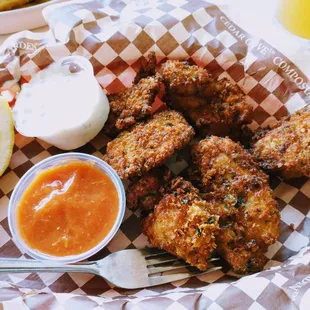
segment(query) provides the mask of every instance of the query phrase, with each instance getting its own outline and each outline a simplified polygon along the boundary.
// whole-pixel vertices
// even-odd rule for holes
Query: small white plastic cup
[[[73,152],[52,156],[40,162],[27,171],[17,184],[13,192],[9,203],[8,216],[9,227],[14,241],[21,251],[38,260],[48,260],[68,264],[84,260],[95,254],[109,243],[119,229],[123,219],[126,206],[125,191],[121,180],[113,168],[101,159],[91,155],[80,153],[71,153]],[[55,167],[77,161],[85,161],[93,163],[98,168],[104,172],[113,182],[117,190],[119,201],[119,209],[116,221],[113,227],[109,233],[101,242],[91,249],[83,253],[77,255],[63,256],[53,256],[31,248],[22,238],[18,229],[17,222],[17,209],[21,198],[25,190],[33,181],[37,177],[39,173],[49,168]]]

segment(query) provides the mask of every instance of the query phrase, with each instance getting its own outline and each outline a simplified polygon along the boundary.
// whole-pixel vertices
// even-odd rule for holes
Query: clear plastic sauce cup
[[[40,162],[27,171],[17,184],[13,192],[9,203],[8,216],[9,227],[13,237],[13,240],[22,252],[27,254],[36,259],[41,260],[50,260],[57,261],[60,263],[72,263],[86,259],[93,255],[106,246],[111,240],[118,230],[122,222],[124,215],[126,205],[125,192],[122,182],[113,168],[101,159],[91,155],[80,153],[67,153],[63,154],[57,155],[48,158]],[[22,238],[18,229],[17,220],[17,209],[24,192],[27,188],[41,172],[47,169],[67,164],[75,161],[85,161],[93,163],[98,168],[102,171],[111,179],[114,184],[118,194],[119,202],[118,214],[113,227],[106,237],[98,244],[86,252],[80,254],[67,256],[52,256],[31,248]]]

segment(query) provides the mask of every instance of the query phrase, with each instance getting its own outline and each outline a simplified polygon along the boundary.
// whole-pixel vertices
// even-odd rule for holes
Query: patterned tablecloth
[[[290,60],[266,42],[249,34],[238,26],[226,15],[214,5],[205,1],[165,0],[147,3],[116,0],[107,5],[99,1],[62,3],[48,7],[44,13],[52,32],[41,34],[23,32],[12,37],[0,50],[0,89],[14,92],[19,88],[17,83],[28,81],[33,74],[59,58],[72,54],[85,56],[91,61],[98,81],[107,92],[118,91],[131,85],[132,80],[140,65],[142,58],[155,51],[158,62],[168,59],[191,59],[220,78],[226,77],[241,87],[247,95],[247,100],[253,104],[255,112],[252,128],[264,127],[305,106],[309,99],[302,84],[309,86],[309,80]],[[281,214],[281,231],[279,240],[265,253],[269,260],[266,266],[269,270],[238,280],[223,261],[223,270],[190,279],[143,290],[127,291],[116,288],[98,277],[89,275],[67,274],[32,274],[0,275],[0,299],[4,308],[11,306],[15,309],[91,309],[95,308],[118,309],[122,306],[126,309],[207,309],[293,309],[298,306],[302,309],[309,309],[310,299],[310,252],[308,248],[310,227],[310,182],[307,177],[284,182],[272,177],[271,184],[278,201]],[[62,151],[41,141],[16,134],[14,152],[9,169],[0,179],[0,257],[28,257],[14,245],[8,226],[7,209],[10,196],[16,184],[26,171],[39,161]],[[90,259],[97,259],[117,250],[144,247],[148,244],[146,238],[141,232],[139,224],[139,211],[127,209],[121,228],[108,246]],[[95,139],[76,151],[102,156],[109,138],[100,133]],[[186,149],[167,161],[166,165],[176,176],[188,168],[188,153]]]

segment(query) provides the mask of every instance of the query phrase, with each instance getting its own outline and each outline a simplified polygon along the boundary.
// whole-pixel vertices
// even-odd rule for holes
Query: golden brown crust
[[[190,264],[202,270],[206,269],[208,264],[207,261],[211,255],[216,246],[215,241],[215,234],[219,231],[218,220],[218,216],[213,215],[208,212],[208,203],[199,197],[199,191],[188,182],[179,177],[172,181],[171,187],[149,216],[142,221],[142,228],[144,233],[148,238],[151,244],[155,247],[163,249],[183,259]]]
[[[200,95],[202,97],[208,97],[212,94],[214,85],[212,76],[204,69],[195,65],[190,65],[185,61],[180,61],[168,60],[161,67],[159,72],[162,76],[168,91],[169,92],[179,95],[184,96]]]
[[[120,93],[107,95],[110,103],[110,114],[103,130],[107,135],[113,135],[119,131],[121,131],[133,125],[139,120],[151,115],[152,104],[156,96],[159,92],[161,84],[161,78],[158,76],[150,76],[142,79],[136,84]]]
[[[269,172],[278,174],[286,179],[304,176],[310,177],[310,107],[306,107],[292,115],[288,120],[279,123],[270,130],[258,137],[254,137],[255,142],[252,151],[255,159],[263,169]]]
[[[153,209],[155,205],[159,202],[163,195],[163,193],[160,189],[171,179],[172,175],[171,171],[164,167],[160,167],[152,170],[144,175],[139,179],[131,183],[128,187],[126,191],[126,205],[129,209],[134,210],[140,208],[144,210],[149,211]]]
[[[144,58],[142,58],[141,65],[141,67],[138,72],[134,80],[134,84],[136,84],[142,79],[150,76],[154,76],[156,73],[156,61],[155,52],[150,52],[148,55],[147,60]]]
[[[250,123],[252,119],[253,107],[246,101],[246,97],[238,85],[232,85],[228,79],[224,78],[216,82],[213,97],[209,102],[200,108],[188,112],[188,114],[192,122],[194,122],[198,128],[201,128],[202,135],[215,135],[224,136],[228,134],[233,137],[236,130],[240,130],[242,125]]]
[[[266,260],[264,256],[268,246],[274,243],[279,235],[280,215],[277,207],[277,203],[268,184],[268,177],[260,170],[249,153],[244,150],[240,144],[234,142],[228,138],[221,138],[213,136],[201,141],[192,148],[193,159],[200,172],[202,186],[208,193],[203,197],[211,203],[211,212],[220,216],[220,222],[221,230],[216,239],[218,252],[230,263],[234,270],[239,273],[254,272],[262,269]]]
[[[161,72],[167,92],[167,99],[169,104],[177,110],[181,111],[202,135],[214,135],[223,136],[227,135],[236,138],[241,134],[241,126],[250,123],[252,119],[253,109],[251,105],[246,101],[246,96],[238,85],[234,85],[226,78],[219,80],[211,77],[206,70],[194,65],[190,65],[186,62],[174,61],[168,61],[162,65]]]
[[[193,161],[197,166],[200,172],[202,185],[207,192],[215,192],[222,188],[227,183],[230,185],[241,177],[246,176],[255,176],[266,183],[268,183],[268,177],[264,172],[259,169],[259,165],[255,163],[251,155],[243,149],[240,144],[232,141],[228,138],[224,138],[213,136],[209,136],[198,143],[192,146]]]
[[[116,139],[108,143],[106,154],[104,158],[116,171],[122,179],[130,178],[141,175],[149,170],[162,164],[177,151],[184,147],[191,140],[194,135],[194,131],[181,114],[175,111],[168,110],[156,114],[151,118],[145,122],[136,125],[129,130],[121,133]]]
[[[24,6],[30,2],[30,0],[0,0],[0,12],[20,8]]]

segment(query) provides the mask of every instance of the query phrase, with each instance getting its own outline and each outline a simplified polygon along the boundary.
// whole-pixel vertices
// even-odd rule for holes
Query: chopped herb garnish
[[[242,197],[238,197],[237,200],[236,205],[235,203],[235,208],[239,208],[244,202],[243,198]]]
[[[234,271],[238,274],[244,274],[247,270],[247,265],[243,264],[245,265],[241,265],[237,270]]]
[[[197,227],[196,232],[199,238],[201,236],[201,232],[199,228],[198,229]]]
[[[210,217],[208,221],[209,224],[211,224],[215,222],[215,221],[214,217]]]

